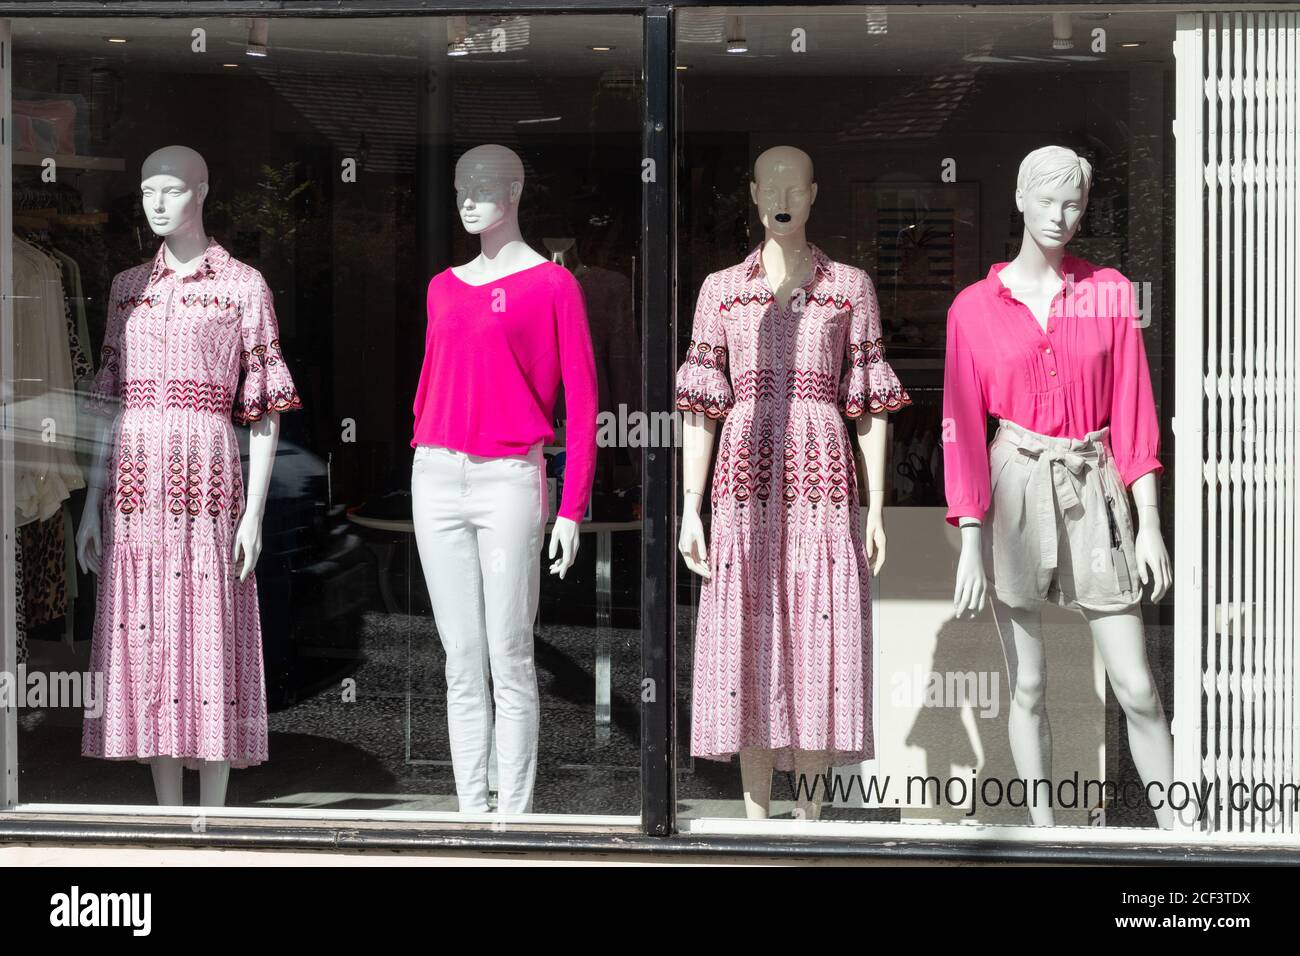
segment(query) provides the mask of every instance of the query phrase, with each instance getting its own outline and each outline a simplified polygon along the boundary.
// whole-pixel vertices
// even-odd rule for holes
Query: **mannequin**
[[[869,278],[859,270],[831,261],[807,242],[806,227],[817,192],[811,159],[798,148],[783,146],[767,150],[756,159],[750,194],[764,229],[764,240],[743,264],[709,276],[699,296],[690,355],[678,374],[678,408],[685,411],[682,523],[678,547],[688,568],[706,580],[701,601],[695,680],[693,754],[719,759],[738,752],[747,817],[768,817],[772,771],[783,764],[803,778],[795,816],[815,820],[823,795],[808,788],[829,765],[863,759],[871,752],[870,615],[868,567],[878,573],[884,564],[886,541],[882,520],[886,446],[885,413],[911,402],[883,358],[878,311]],[[855,669],[833,676],[836,687],[780,689],[776,663],[767,671],[766,653],[797,662],[825,637],[818,630],[834,611],[834,651]],[[818,708],[839,712],[842,691],[861,719],[851,735],[818,724],[819,715],[794,712],[771,720],[799,726],[753,726],[731,712],[747,706],[766,707],[764,696],[819,696]],[[859,527],[856,482],[841,413],[856,418],[857,441],[866,464],[868,500],[865,537]],[[750,607],[745,583],[728,580],[731,558],[718,553],[720,537],[743,564],[740,576],[787,603],[782,613]],[[700,511],[720,417],[726,416],[713,488],[713,555],[707,546]],[[790,536],[807,533],[815,548],[830,539],[832,551],[795,573],[801,556],[783,552],[784,526]],[[837,592],[852,595],[842,606],[818,605],[819,593],[804,594],[804,581],[834,579]],[[749,546],[780,566],[749,567],[739,541],[753,533]],[[757,674],[739,681],[709,671],[754,668]],[[850,370],[839,384],[837,405],[836,380],[846,354]],[[768,478],[773,465],[784,455],[783,474]],[[776,523],[770,540],[756,537],[771,521]],[[734,590],[744,595],[736,608],[725,603]],[[775,385],[750,389],[755,374]],[[800,746],[800,738],[827,742],[827,746]],[[757,436],[757,455],[751,453],[751,432]],[[769,501],[769,480],[779,482]],[[742,720],[739,731],[726,721]]]
[[[549,510],[541,446],[554,438],[551,421],[561,379],[568,404],[565,489],[549,544],[550,573],[562,578],[577,559],[580,521],[590,494],[595,455],[595,372],[581,291],[572,275],[523,242],[517,216],[524,186],[524,167],[516,153],[500,145],[481,145],[466,152],[457,163],[454,181],[461,224],[481,242],[477,258],[436,275],[429,284],[425,358],[414,402],[412,495],[416,537],[440,638],[447,653],[448,723],[460,811],[488,811],[487,767],[495,737],[501,812],[530,812],[537,760],[538,698],[531,632],[538,602],[541,537]]]
[[[133,701],[147,690],[160,697],[158,715],[135,713],[123,728],[86,722],[82,752],[117,759],[138,754],[115,752],[117,746],[164,750],[137,755],[149,759],[159,805],[181,805],[183,766],[198,762],[202,806],[223,806],[232,760],[212,758],[210,752],[234,750],[234,762],[245,767],[266,759],[266,716],[254,569],[262,548],[261,529],[278,438],[280,411],[302,407],[281,355],[270,292],[259,272],[230,257],[203,229],[203,205],[210,188],[203,156],[185,146],[167,146],[146,157],[141,170],[142,205],[151,229],[164,241],[153,261],[126,271],[114,278],[101,369],[91,393],[90,410],[100,413],[96,457],[76,544],[80,567],[100,577],[92,666],[117,667],[139,655],[141,662],[110,673],[110,680],[130,680],[136,671],[175,668],[171,711],[159,687],[131,687]],[[244,498],[233,430],[215,412],[229,415],[232,400],[236,421],[250,425],[249,470]],[[131,592],[122,575],[147,575],[152,564],[154,578],[171,576],[173,587]],[[216,696],[209,683],[219,678],[228,701],[190,700],[189,695]],[[145,644],[122,637],[129,627],[143,632]],[[242,367],[243,389],[234,392]]]
[[[1054,490],[1044,492],[1056,505],[1057,566],[1040,573],[1040,582],[1053,575],[1048,593],[1087,586],[1091,593],[1066,603],[1083,613],[1126,717],[1131,751],[1142,781],[1167,787],[1172,777],[1172,739],[1147,660],[1139,596],[1128,571],[1128,553],[1135,557],[1137,581],[1159,602],[1171,582],[1169,558],[1161,536],[1158,497],[1158,428],[1142,342],[1130,311],[1072,315],[1075,286],[1119,289],[1118,304],[1131,307],[1131,286],[1117,273],[1069,256],[1066,248],[1085,214],[1092,168],[1068,149],[1047,146],[1028,155],[1022,163],[1015,197],[1025,225],[1018,257],[961,293],[949,314],[949,340],[945,376],[945,422],[953,432],[945,441],[950,523],[959,523],[961,540],[954,595],[956,617],[975,617],[990,597],[1014,693],[1008,728],[1013,758],[1020,778],[1030,781],[1052,778],[1052,742],[1045,697],[1045,663],[1039,606],[998,592],[990,593],[986,566],[1014,567],[1003,546],[990,539],[981,510],[991,506],[990,521],[996,525],[999,509],[1026,508],[1003,479],[1000,486],[980,479],[978,493],[969,491],[961,472],[989,475],[989,457],[984,445],[985,413],[1009,421],[1012,417],[964,385],[966,369],[981,358],[1013,369],[1020,382],[1042,383],[1042,390],[1032,397],[1048,410],[1055,396],[1071,388],[1086,389],[1086,381],[1111,383],[1112,394],[1100,394],[1093,421],[1056,421],[1049,433],[1092,460],[1067,476],[1057,467]],[[992,472],[1013,485],[1018,465],[1029,464],[1029,455],[1014,449],[994,456]],[[1111,481],[1116,495],[1097,508],[1087,504],[1086,487],[1093,480]],[[1099,336],[1096,355],[1063,355],[1082,334]],[[967,317],[982,314],[1004,326],[977,340]],[[1053,808],[1031,802],[1030,820],[1039,825],[1054,824]],[[1104,543],[1072,556],[1068,546],[1078,534]],[[1138,505],[1138,528],[1132,536],[1125,484]],[[1167,806],[1155,812],[1160,827],[1172,827],[1172,811]],[[1094,573],[1110,592],[1096,591],[1088,580]],[[1096,429],[1107,434],[1096,442],[1080,434]],[[1071,505],[1070,483],[1082,499],[1084,504]],[[1080,390],[1076,406],[1095,398]],[[1028,341],[1033,361],[1016,343]],[[1009,589],[1020,583],[1008,572]]]

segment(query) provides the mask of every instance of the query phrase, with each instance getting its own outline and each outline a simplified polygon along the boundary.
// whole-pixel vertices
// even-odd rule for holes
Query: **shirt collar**
[[[1067,251],[1062,258],[1062,269],[1066,279],[1064,287],[1067,293],[1073,292],[1074,287],[1086,276],[1082,267],[1083,261]],[[1003,284],[998,275],[1011,262],[1006,261],[993,264],[990,269],[987,278],[996,294],[1003,299],[1014,302],[1014,297],[1009,289]]]
[[[215,239],[211,239],[200,262],[190,273],[181,277],[181,282],[197,278],[214,278],[221,272],[230,258],[229,253]],[[150,285],[174,270],[167,264],[165,254],[166,243],[161,243],[153,259],[149,281]]]
[[[746,279],[752,280],[763,271],[761,255],[763,244],[761,241],[749,254],[743,262],[744,272]],[[829,275],[831,262],[828,256],[814,244],[808,242],[808,247],[813,257],[814,271],[814,278],[823,278]]]

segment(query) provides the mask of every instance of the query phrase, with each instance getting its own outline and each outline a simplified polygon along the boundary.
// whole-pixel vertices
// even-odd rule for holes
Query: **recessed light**
[[[678,71],[685,71],[691,68],[687,65],[678,64],[675,68]]]
[[[105,37],[106,42],[120,44],[124,44],[128,42],[128,39],[124,37]]]
[[[1145,41],[1130,41],[1128,42],[1124,42],[1119,45],[1123,48],[1137,48],[1145,45]]]
[[[594,52],[610,52],[614,50],[614,47],[610,46],[594,46],[590,48]]]
[[[238,68],[239,64],[237,63],[223,63],[221,67],[228,68]]]

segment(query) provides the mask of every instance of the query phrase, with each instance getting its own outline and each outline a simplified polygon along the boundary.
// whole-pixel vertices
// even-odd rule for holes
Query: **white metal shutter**
[[[1297,128],[1300,124],[1299,15],[1294,13],[1180,14],[1177,33],[1176,186],[1175,584],[1175,779],[1210,789],[1203,817],[1195,800],[1181,821],[1184,827],[1215,832],[1300,833],[1294,802],[1297,796],[1295,621],[1298,554],[1296,384],[1300,197],[1297,180]]]

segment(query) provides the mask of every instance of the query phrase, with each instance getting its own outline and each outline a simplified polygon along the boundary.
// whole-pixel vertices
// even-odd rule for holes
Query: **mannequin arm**
[[[1135,480],[1131,486],[1131,492],[1138,509],[1138,525],[1135,537],[1135,548],[1139,578],[1143,585],[1151,584],[1151,600],[1156,603],[1164,596],[1173,580],[1169,557],[1162,538],[1158,505],[1158,489],[1157,472],[1151,471]]]
[[[682,525],[679,538],[679,550],[689,569],[705,578],[709,577],[707,549],[700,513],[710,466],[718,421],[701,413],[684,413],[683,458],[683,484]]]
[[[88,415],[82,419],[90,423],[92,445],[95,449],[94,460],[88,476],[86,499],[76,537],[76,550],[78,563],[83,573],[99,574],[102,551],[101,509],[108,468],[108,461],[111,451],[112,437],[116,432],[117,415],[112,417]]]
[[[882,411],[856,418],[857,441],[865,464],[865,475],[868,498],[865,537],[866,555],[874,574],[879,574],[886,558],[886,540],[883,524],[883,505],[887,448],[887,431],[886,412]]]
[[[261,529],[278,440],[280,421],[280,413],[272,411],[249,426],[249,475],[246,490],[246,503],[233,544],[232,561],[239,563],[242,555],[242,566],[240,570],[240,581],[245,581],[257,562],[262,546]]]

